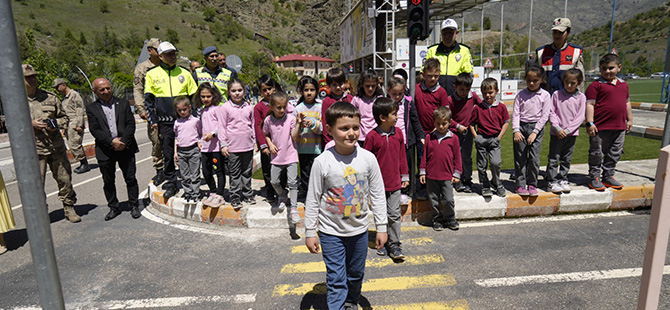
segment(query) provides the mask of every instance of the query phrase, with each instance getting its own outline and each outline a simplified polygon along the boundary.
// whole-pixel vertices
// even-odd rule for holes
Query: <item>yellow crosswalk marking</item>
[[[404,240],[402,240],[402,244],[417,245],[419,246],[424,245],[435,242],[432,238],[425,237],[421,237],[419,238],[412,238]],[[306,246],[302,245],[298,246],[293,246],[290,251],[294,254],[306,254],[310,253]],[[368,246],[374,247],[374,242],[370,242]]]
[[[458,300],[449,301],[443,302],[432,302],[409,304],[386,305],[380,306],[374,306],[373,308],[376,310],[470,310],[469,305],[465,299],[460,299]]]
[[[322,272],[326,272],[325,262],[321,261],[313,262],[290,264],[285,265],[282,269],[280,273],[301,273]],[[436,263],[441,263],[445,261],[443,256],[439,254],[433,254],[429,255],[407,256],[404,262],[396,265],[420,265]],[[397,264],[393,260],[386,257],[380,257],[366,260],[366,267],[371,268],[380,268]]]
[[[411,277],[396,277],[373,279],[368,280],[363,283],[362,288],[363,292],[398,290],[432,287],[442,287],[455,285],[456,281],[452,274],[440,274]],[[326,288],[325,283],[304,283],[300,284],[283,284],[275,286],[272,296],[275,297],[291,295],[320,294],[326,294]]]

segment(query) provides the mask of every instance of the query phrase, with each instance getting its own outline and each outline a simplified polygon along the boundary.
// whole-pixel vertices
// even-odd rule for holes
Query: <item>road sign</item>
[[[612,48],[612,49],[611,53],[617,55],[618,55],[616,48]]]
[[[229,67],[234,68],[237,72],[241,72],[242,66],[242,62],[239,56],[235,55],[228,55],[226,60]]]
[[[492,68],[494,67],[492,62],[490,58],[487,58],[483,66],[483,67],[488,68]]]

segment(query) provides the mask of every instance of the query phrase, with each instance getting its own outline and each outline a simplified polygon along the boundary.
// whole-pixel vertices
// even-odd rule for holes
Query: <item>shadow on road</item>
[[[325,282],[322,282],[315,285],[312,290],[304,295],[300,305],[300,309],[328,309],[326,298],[327,287]],[[361,295],[359,302],[359,306],[363,309],[372,309],[371,305],[367,298]]]

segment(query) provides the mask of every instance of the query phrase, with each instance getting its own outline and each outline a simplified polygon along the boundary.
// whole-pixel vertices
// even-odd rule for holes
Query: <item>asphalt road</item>
[[[107,211],[98,170],[74,177],[78,199],[77,209],[83,220],[76,225],[65,221],[55,194],[48,197],[51,226],[67,309],[113,309],[140,308],[179,309],[325,309],[325,295],[320,294],[325,280],[321,256],[304,253],[303,240],[291,240],[287,231],[270,229],[233,229],[219,230],[187,229],[178,225],[165,223],[144,211],[142,218],[133,221],[128,211],[108,223],[103,218]],[[406,227],[403,234],[408,262],[396,264],[369,251],[362,305],[373,305],[375,309],[407,309],[410,303],[437,309],[631,309],[635,307],[640,283],[639,269],[642,265],[649,217],[648,213],[613,213],[514,220],[463,222],[460,231],[435,232],[425,227]],[[23,207],[14,211],[17,228],[5,235],[10,251],[0,256],[0,309],[29,309],[38,305],[39,299],[23,216]],[[153,175],[146,136],[140,132],[137,136],[142,151],[138,154],[138,179],[145,185]],[[17,183],[9,183],[8,190],[14,205],[18,205]],[[665,289],[659,309],[670,309],[670,297]],[[125,200],[121,174],[117,173],[119,199]],[[46,193],[55,192],[55,182],[48,178]]]

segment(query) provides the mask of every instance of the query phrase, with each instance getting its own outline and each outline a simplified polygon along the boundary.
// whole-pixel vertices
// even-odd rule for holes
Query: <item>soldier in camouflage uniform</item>
[[[76,197],[71,181],[71,166],[66,154],[66,148],[60,130],[65,128],[68,122],[68,118],[63,109],[60,100],[53,94],[38,88],[37,73],[31,65],[23,64],[23,71],[28,102],[30,110],[41,174],[44,187],[47,164],[48,165],[59,188],[58,198],[63,202],[65,218],[74,223],[81,221],[74,208]]]
[[[76,173],[81,174],[90,171],[90,167],[87,161],[86,155],[82,145],[82,141],[84,133],[85,123],[84,125],[85,106],[82,98],[80,94],[67,86],[67,81],[61,78],[56,78],[53,86],[64,98],[62,102],[62,106],[69,120],[65,131],[65,135],[68,141],[68,145],[71,153],[74,159],[80,162],[80,166],[72,171]]]
[[[161,63],[157,50],[161,40],[152,37],[147,44],[147,50],[150,56],[149,59],[137,65],[134,72],[134,91],[135,109],[142,119],[146,120],[148,119],[148,115],[144,101],[144,90],[146,71]],[[156,175],[153,179],[154,184],[157,186],[164,182],[165,176],[163,171],[164,165],[162,148],[158,133],[158,129],[152,127],[147,120],[147,130],[148,136],[152,144],[152,148],[153,166],[156,171]]]

